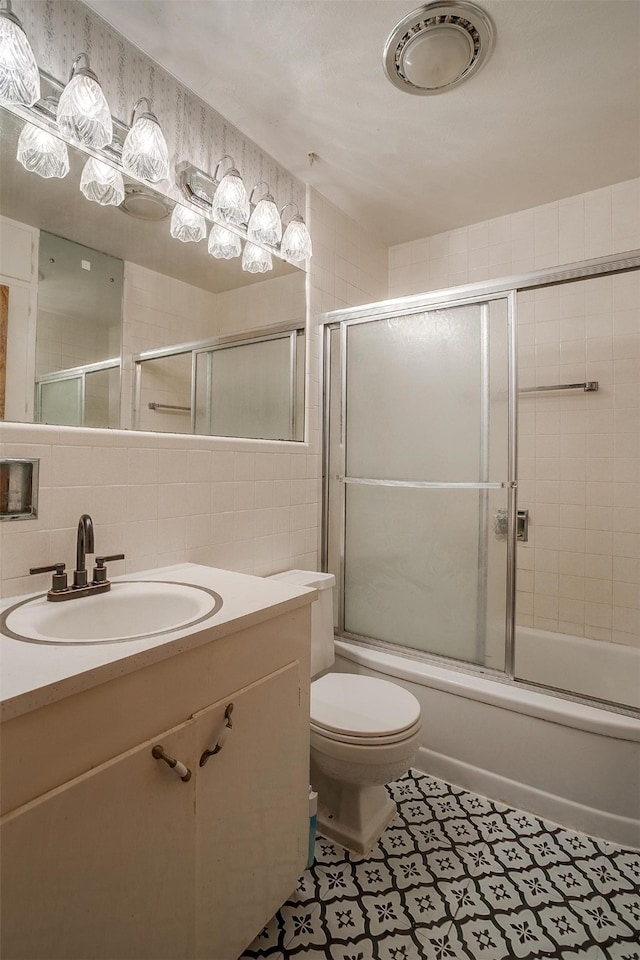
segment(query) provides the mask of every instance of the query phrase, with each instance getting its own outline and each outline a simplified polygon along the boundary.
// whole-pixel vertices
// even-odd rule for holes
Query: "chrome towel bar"
[[[174,410],[186,412],[191,412],[191,408],[189,406],[185,406],[166,404],[161,403],[157,402],[149,402],[148,407],[150,410],[154,410],[165,409]]]
[[[568,390],[575,389],[581,389],[585,392],[594,392],[599,390],[599,381],[589,381],[578,383],[541,386],[522,389],[518,393],[532,393],[550,391]]]

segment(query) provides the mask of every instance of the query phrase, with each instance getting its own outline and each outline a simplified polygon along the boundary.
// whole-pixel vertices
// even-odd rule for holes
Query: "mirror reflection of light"
[[[180,204],[176,204],[173,210],[170,225],[170,233],[173,238],[185,242],[198,242],[203,239],[206,234],[206,224],[203,216],[196,212]]]
[[[69,171],[69,158],[66,144],[54,136],[34,125],[27,123],[23,128],[19,136],[16,158],[27,171],[35,173],[44,178],[64,178]]]
[[[208,243],[208,250],[209,254],[218,259],[232,259],[240,256],[242,249],[240,237],[221,225],[217,224],[211,228]]]
[[[84,166],[80,182],[80,190],[88,200],[104,205],[114,205],[118,206],[123,202],[125,195],[124,184],[122,176],[119,172],[107,164],[94,158],[89,158]]]
[[[263,273],[271,270],[273,266],[271,254],[262,248],[251,242],[247,242],[244,249],[242,260],[242,269],[251,273]]]

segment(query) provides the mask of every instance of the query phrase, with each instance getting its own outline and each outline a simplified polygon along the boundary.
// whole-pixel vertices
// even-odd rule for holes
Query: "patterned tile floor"
[[[564,960],[640,960],[640,853],[587,837],[422,774],[410,773],[388,787],[398,806],[398,815],[366,859],[318,837],[315,865],[300,878],[297,891],[244,953],[243,959],[300,960],[531,960],[543,957]]]

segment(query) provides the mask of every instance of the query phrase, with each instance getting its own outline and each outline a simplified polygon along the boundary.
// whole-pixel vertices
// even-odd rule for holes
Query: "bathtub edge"
[[[508,707],[526,715],[608,737],[640,742],[640,720],[626,714],[617,713],[542,692],[533,691],[496,680],[437,666],[417,659],[408,661],[409,667],[404,665],[407,661],[400,656],[377,649],[373,650],[336,638],[335,642],[336,654],[384,674],[434,688],[450,694],[504,708]]]
[[[419,771],[467,790],[475,792],[529,813],[533,816],[550,821],[560,827],[577,831],[634,850],[640,850],[640,821],[609,812],[596,809],[480,768],[421,746],[413,765]]]

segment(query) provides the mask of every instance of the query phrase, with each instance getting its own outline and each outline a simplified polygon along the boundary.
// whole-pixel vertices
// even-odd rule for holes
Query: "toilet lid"
[[[389,681],[353,674],[330,673],[311,683],[311,722],[315,727],[335,733],[342,733],[364,738],[386,736],[399,733],[413,726],[420,719],[420,704],[414,696],[402,687]]]

